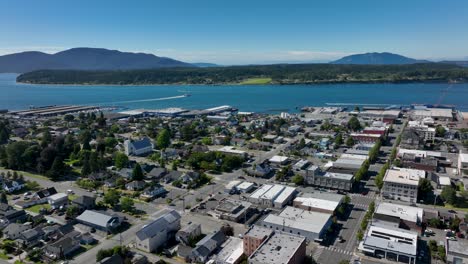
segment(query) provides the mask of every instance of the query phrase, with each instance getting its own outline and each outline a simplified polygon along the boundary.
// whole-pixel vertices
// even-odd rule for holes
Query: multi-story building
[[[399,227],[405,229],[411,229],[420,232],[423,220],[424,212],[425,211],[421,208],[391,203],[379,203],[376,207],[373,218],[377,220],[391,223]]]
[[[294,235],[281,232],[275,232],[270,238],[263,242],[259,248],[248,258],[248,263],[253,264],[275,264],[279,263],[284,264],[302,264],[304,260],[306,253],[306,239],[302,236]]]
[[[279,185],[278,184],[274,185],[267,184],[262,186],[254,192],[252,194],[249,198],[249,202],[266,207],[282,208],[286,205],[292,201],[297,192],[296,188],[287,186]]]
[[[306,237],[310,241],[318,240],[323,238],[323,236],[332,223],[332,214],[310,211],[308,211],[298,208],[287,206],[279,215],[270,214],[261,221],[261,225],[264,227],[269,228],[275,231],[280,231],[295,234]]]
[[[388,226],[379,226],[371,225],[363,239],[358,248],[361,252],[367,255],[384,259],[397,262],[413,264],[416,264],[417,255],[418,233]]]
[[[468,154],[466,153],[461,153],[460,151],[458,162],[458,171],[459,175],[468,175]]]
[[[347,173],[328,172],[322,173],[308,172],[305,177],[306,184],[326,188],[335,189],[339,190],[350,191],[353,185],[354,178],[353,174]]]
[[[247,231],[243,237],[243,247],[244,253],[246,256],[250,256],[261,244],[273,234],[273,231],[270,229],[255,225],[254,225]]]
[[[158,213],[160,216],[150,223],[142,227],[136,234],[136,246],[141,250],[148,252],[153,252],[166,243],[171,237],[175,237],[176,232],[180,229],[180,222],[181,216],[177,211],[170,209],[163,209]]]
[[[468,264],[468,251],[467,253],[468,245],[468,241],[464,240],[460,240],[454,241],[450,240],[446,240],[446,259],[448,264]]]
[[[425,178],[425,172],[421,170],[398,168],[388,169],[385,175],[383,182],[382,195],[386,198],[396,200],[400,200],[413,203],[417,201],[417,193],[419,181],[421,178]]]

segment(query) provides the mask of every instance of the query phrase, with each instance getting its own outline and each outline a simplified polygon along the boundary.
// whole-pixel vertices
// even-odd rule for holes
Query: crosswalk
[[[353,209],[360,209],[367,210],[367,209],[369,205],[367,204],[353,204]]]
[[[315,260],[318,260],[320,257],[325,248],[323,246],[319,246],[315,251],[313,255],[312,254],[312,258]]]
[[[354,252],[343,249],[334,247],[327,247],[319,246],[312,255],[313,259],[318,260],[324,251],[326,251],[340,253],[340,254],[352,256]]]
[[[366,195],[365,195],[358,193],[354,193],[350,195],[353,197],[359,197],[368,198],[375,199],[378,195],[375,193],[370,193]]]
[[[341,254],[349,255],[353,255],[353,252],[338,248],[334,247],[330,247],[326,250],[334,251],[332,252],[337,252]]]

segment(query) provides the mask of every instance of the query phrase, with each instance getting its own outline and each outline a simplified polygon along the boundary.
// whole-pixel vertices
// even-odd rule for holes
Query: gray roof
[[[153,146],[151,144],[150,138],[145,137],[144,138],[140,140],[134,141],[132,143],[135,149],[141,149]]]
[[[95,225],[99,226],[106,227],[111,220],[115,218],[115,216],[112,216],[104,213],[91,210],[85,210],[82,214],[77,217],[76,220],[81,221]]]
[[[224,242],[226,238],[224,234],[221,230],[218,231],[216,231],[207,235],[196,244],[198,248],[198,246],[202,246],[206,244],[210,244],[214,243],[218,246],[222,245]]]
[[[175,222],[175,221],[179,221],[181,217],[179,213],[177,211],[170,209],[165,209],[161,210],[163,211],[161,215],[153,221],[147,225],[146,225],[136,233],[136,236],[141,240],[145,240],[145,239],[153,237],[160,232],[166,229],[168,225]],[[170,230],[166,231],[170,232]]]
[[[468,258],[468,251],[467,253],[468,245],[468,241],[464,240],[456,240],[458,241],[447,240],[447,250],[449,254],[452,253],[459,254],[464,256]]]

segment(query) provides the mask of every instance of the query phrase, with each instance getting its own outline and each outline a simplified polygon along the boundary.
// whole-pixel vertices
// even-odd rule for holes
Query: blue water
[[[297,111],[296,107],[311,106],[322,106],[332,103],[349,104],[351,108],[356,104],[408,105],[413,103],[426,104],[434,104],[438,103],[455,105],[462,110],[468,111],[468,84],[408,84],[335,84],[313,85],[222,85],[218,86],[198,85],[166,85],[144,86],[78,86],[17,84],[15,80],[16,74],[0,74],[0,108],[14,110],[25,109],[31,106],[36,106],[70,104],[108,106],[120,106],[132,109],[140,108],[155,109],[170,107],[180,107],[190,109],[204,109],[221,105],[230,105],[242,111],[267,112],[290,111]],[[186,93],[191,93],[191,97],[180,97]],[[443,93],[449,87],[448,92]]]

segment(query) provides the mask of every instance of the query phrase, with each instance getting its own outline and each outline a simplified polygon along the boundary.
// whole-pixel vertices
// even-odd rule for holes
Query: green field
[[[270,84],[272,80],[271,78],[250,78],[245,80],[240,83],[242,85],[257,85]]]

